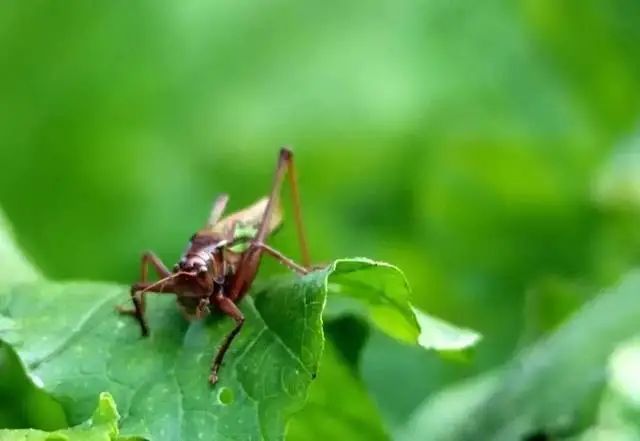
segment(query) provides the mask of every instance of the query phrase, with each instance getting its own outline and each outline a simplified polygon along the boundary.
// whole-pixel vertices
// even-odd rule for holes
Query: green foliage
[[[280,439],[288,415],[301,406],[308,386],[316,374],[322,346],[321,314],[324,301],[323,278],[316,275],[308,279],[281,284],[242,303],[246,324],[223,369],[219,386],[211,388],[207,380],[213,354],[230,328],[229,321],[218,319],[206,326],[202,323],[187,326],[169,297],[157,298],[149,302],[149,321],[154,334],[148,339],[141,339],[136,322],[117,315],[113,307],[128,298],[127,290],[120,287],[85,283],[24,285],[1,294],[3,308],[15,323],[14,330],[1,336],[15,346],[32,373],[40,379],[46,389],[64,405],[72,425],[82,421],[87,415],[94,399],[102,391],[110,391],[123,409],[123,434],[140,434],[153,439],[198,439],[198,435],[205,433],[249,439],[262,436],[266,439]]]
[[[0,203],[13,224],[20,248],[38,264],[38,272],[4,260],[5,245],[0,239],[0,287],[4,278],[34,282],[45,276],[57,280],[107,280],[129,285],[139,274],[139,251],[152,248],[171,267],[191,234],[201,228],[216,193],[230,193],[230,210],[240,209],[268,192],[278,147],[287,142],[295,149],[305,223],[313,262],[332,262],[337,256],[361,255],[398,264],[411,282],[413,305],[455,324],[481,332],[484,340],[462,364],[387,337],[396,332],[409,339],[403,316],[390,317],[402,326],[383,334],[370,327],[372,305],[329,304],[324,322],[338,355],[364,387],[392,436],[426,407],[440,411],[410,439],[429,439],[443,421],[470,420],[486,414],[466,412],[501,386],[504,371],[540,340],[563,330],[566,320],[640,263],[638,127],[640,107],[640,1],[567,0],[477,1],[348,0],[320,3],[285,0],[267,3],[219,2],[87,2],[72,0],[64,4],[39,1],[0,3]],[[613,437],[629,416],[616,393],[606,389],[590,422],[596,435]],[[299,250],[289,224],[291,207],[284,192],[285,226],[269,243],[295,259]],[[0,420],[23,426],[33,419],[17,416],[0,394]],[[265,261],[260,280],[282,269]],[[529,398],[521,410],[528,414],[536,398]]]
[[[638,334],[637,318],[640,314],[640,304],[637,300],[640,287],[640,273],[634,272],[626,277],[620,284],[584,306],[555,332],[518,356],[503,368],[490,376],[473,381],[463,388],[457,388],[444,394],[440,399],[428,402],[415,414],[402,439],[412,440],[419,434],[429,433],[429,440],[457,440],[480,439],[507,441],[523,438],[534,433],[543,432],[555,437],[579,434],[594,423],[597,409],[600,405],[611,406],[611,396],[601,400],[603,390],[610,380],[609,359],[621,343]],[[620,367],[625,382],[617,385],[623,391],[636,383],[630,381],[638,367],[637,363]],[[445,413],[449,415],[439,420]]]
[[[141,338],[136,322],[115,312],[115,306],[128,298],[126,286],[81,282],[56,283],[42,280],[26,283],[9,283],[0,289],[1,339],[15,348],[34,380],[62,405],[71,424],[77,424],[87,418],[96,396],[105,391],[112,393],[123,411],[122,430],[124,434],[162,440],[197,440],[207,436],[234,439],[283,439],[289,417],[303,407],[311,381],[317,376],[324,343],[322,317],[329,285],[366,305],[375,302],[378,313],[404,319],[400,329],[414,337],[409,342],[417,344],[421,330],[408,300],[408,287],[401,272],[393,266],[361,258],[338,260],[327,267],[302,277],[292,276],[261,285],[241,306],[247,321],[226,359],[219,383],[213,389],[207,381],[213,353],[229,331],[229,323],[222,316],[189,324],[178,314],[170,296],[151,296],[147,312],[152,334],[148,339]],[[359,413],[346,420],[371,419],[378,433],[385,434],[362,386],[337,355],[331,351],[325,356],[329,365],[326,378],[315,389],[314,399],[317,405],[323,402],[322,393],[342,386]],[[402,280],[400,284],[387,284],[387,277]],[[303,412],[301,418],[315,418],[311,410]]]
[[[90,419],[79,425],[70,429],[48,432],[31,429],[17,430],[4,430],[0,429],[0,440],[3,441],[142,441],[142,438],[136,437],[124,437],[119,435],[118,421],[120,417],[113,399],[108,393],[102,393],[99,398],[98,405]]]
[[[399,341],[410,344],[417,344],[427,349],[442,351],[458,351],[472,347],[481,339],[478,334],[470,330],[464,330],[450,325],[443,321],[431,317],[412,306],[410,299],[410,287],[404,275],[396,266],[359,257],[358,259],[342,259],[334,262],[332,271],[336,271],[331,278],[328,288],[332,296],[328,313],[329,317],[338,317],[345,314],[355,314],[369,321],[386,334]]]

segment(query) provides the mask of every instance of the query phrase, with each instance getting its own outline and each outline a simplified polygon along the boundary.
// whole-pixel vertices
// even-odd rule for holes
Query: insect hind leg
[[[296,171],[293,159],[293,152],[284,146],[280,151],[277,167],[267,205],[258,231],[253,242],[257,244],[264,244],[266,238],[276,202],[280,195],[284,178],[288,174],[293,200],[295,221],[303,259],[303,267],[306,269],[310,268],[310,260],[302,222],[302,218],[297,181]],[[266,251],[263,246],[252,246],[244,253],[229,293],[229,297],[234,301],[242,297],[256,276],[262,252]],[[284,260],[279,258],[282,254],[276,253],[280,256],[274,256],[282,262],[293,262],[288,259]]]

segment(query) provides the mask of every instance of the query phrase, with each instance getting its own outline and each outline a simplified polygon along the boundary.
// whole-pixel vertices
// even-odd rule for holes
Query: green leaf
[[[349,313],[355,313],[368,319],[384,333],[400,341],[410,344],[418,344],[425,348],[440,351],[460,351],[476,345],[482,337],[477,333],[467,329],[462,329],[430,316],[414,307],[410,301],[411,294],[408,282],[400,269],[388,263],[378,262],[366,258],[339,259],[332,264],[334,273],[330,280],[329,290],[338,300],[329,304],[328,315],[337,316]]]
[[[128,300],[128,288],[116,285],[78,282],[54,283],[39,277],[18,253],[8,236],[4,238],[8,255],[26,277],[6,278],[0,286],[0,339],[15,348],[27,370],[27,374],[62,406],[70,423],[76,425],[87,418],[99,393],[108,390],[119,403],[122,413],[122,434],[161,440],[193,440],[213,437],[223,439],[283,439],[287,420],[304,405],[309,386],[317,374],[324,344],[322,317],[329,285],[355,300],[372,313],[373,323],[402,341],[416,343],[421,337],[419,324],[409,302],[409,289],[402,272],[390,265],[365,259],[340,259],[326,268],[301,277],[281,278],[254,288],[253,295],[240,304],[246,318],[245,325],[229,352],[215,389],[209,385],[207,379],[212,357],[231,328],[230,320],[219,315],[189,324],[178,313],[171,296],[149,296],[147,315],[153,332],[149,338],[140,338],[138,325],[131,319],[114,312],[116,305]],[[331,351],[326,355],[328,373],[312,395],[312,403],[328,405],[324,394],[332,388],[344,390],[355,405],[343,429],[353,431],[352,423],[367,424],[374,439],[385,437],[378,415],[359,382],[337,354]],[[117,433],[117,413],[109,403],[99,405],[92,422],[110,427],[111,433]],[[311,410],[306,416],[313,419],[319,414]]]
[[[498,376],[495,372],[489,372],[478,377],[474,377],[449,387],[427,398],[411,415],[407,422],[399,427],[393,438],[398,441],[411,441],[419,439],[426,439],[436,441],[451,440],[454,429],[464,424],[476,408],[484,403],[495,389]]]
[[[530,344],[540,337],[548,334],[563,324],[565,320],[590,298],[593,294],[594,289],[569,279],[555,277],[546,277],[538,281],[527,291],[524,309],[524,327],[522,339],[522,345]]]
[[[438,351],[451,352],[461,351],[475,346],[481,340],[481,335],[471,330],[456,327],[444,321],[429,315],[415,308],[412,308],[418,322],[420,329],[420,333],[418,339],[418,343],[423,347],[427,349],[433,349]]]
[[[637,336],[620,344],[609,358],[608,367],[608,383],[599,405],[597,418],[594,424],[576,440],[589,441],[610,439],[619,440],[635,440],[640,439],[640,403],[638,399],[640,391],[640,383],[637,373],[640,368],[640,338]]]
[[[48,432],[31,429],[9,430],[0,430],[0,441],[123,441],[127,440],[132,441],[142,439],[137,437],[128,437],[126,438],[119,436],[118,424],[119,416],[115,403],[110,394],[106,393],[100,393],[99,398],[98,405],[91,418],[83,423],[73,428],[52,432]]]
[[[0,337],[15,348],[34,377],[64,406],[72,424],[86,419],[97,393],[107,390],[113,394],[122,410],[122,433],[162,440],[189,440],[207,437],[274,440],[283,438],[287,419],[304,405],[308,388],[317,372],[324,342],[322,316],[328,284],[360,301],[374,313],[374,323],[406,342],[417,342],[421,330],[408,301],[409,292],[403,275],[393,266],[364,259],[341,259],[324,269],[302,277],[281,278],[257,288],[240,306],[246,317],[245,326],[229,352],[215,388],[210,387],[207,380],[212,357],[233,323],[227,318],[215,315],[205,320],[187,324],[177,310],[171,296],[150,296],[147,311],[152,334],[148,339],[139,337],[139,328],[132,319],[115,314],[114,307],[128,299],[127,289],[121,286],[95,283],[61,283],[39,282],[0,289],[0,308],[4,322],[12,324],[0,331]]]
[[[122,432],[128,435],[141,435],[156,440],[186,440],[213,437],[235,439],[281,439],[288,416],[300,408],[305,398],[306,390],[316,373],[323,344],[321,317],[324,300],[325,274],[315,273],[308,276],[281,281],[241,303],[247,324],[231,349],[221,373],[221,382],[214,388],[209,386],[207,379],[212,356],[231,327],[230,320],[218,317],[188,325],[179,314],[170,297],[158,296],[149,300],[148,311],[152,334],[148,339],[140,338],[138,325],[127,317],[119,316],[114,310],[115,305],[127,299],[127,290],[120,286],[82,283],[20,285],[0,293],[0,309],[16,323],[13,331],[0,333],[0,337],[13,344],[25,363],[44,388],[63,404],[72,424],[87,418],[94,397],[101,391],[108,390],[114,395],[122,411]]]
[[[640,273],[634,272],[629,275],[616,287],[602,294],[586,304],[571,318],[555,332],[517,357],[500,371],[495,373],[489,383],[482,383],[481,389],[469,388],[470,405],[463,404],[458,393],[458,402],[464,409],[449,425],[449,430],[444,433],[433,434],[428,424],[433,418],[434,407],[426,403],[424,408],[417,412],[410,425],[412,433],[419,433],[431,440],[478,440],[507,441],[521,439],[532,434],[543,432],[555,437],[576,434],[592,423],[603,389],[607,383],[609,358],[620,343],[638,333]]]
[[[311,387],[308,401],[303,410],[293,417],[288,430],[287,441],[322,441],[328,439],[358,441],[382,441],[388,439],[378,411],[355,372],[351,368],[342,358],[333,344],[328,343],[323,354],[321,374],[318,379]]]

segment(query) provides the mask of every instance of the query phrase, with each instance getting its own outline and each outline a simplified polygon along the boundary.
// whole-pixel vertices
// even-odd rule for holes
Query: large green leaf
[[[86,418],[97,395],[106,389],[114,395],[123,413],[123,434],[137,434],[160,440],[185,440],[213,437],[220,439],[282,439],[287,417],[302,405],[309,385],[316,373],[323,344],[321,317],[324,300],[325,273],[314,273],[302,279],[296,278],[279,282],[242,303],[246,325],[229,354],[218,385],[211,389],[207,380],[212,355],[231,326],[231,321],[219,318],[187,325],[168,297],[155,297],[149,303],[149,318],[153,333],[149,339],[140,338],[138,326],[132,321],[115,313],[114,306],[128,297],[124,287],[91,283],[44,283],[16,286],[0,293],[0,308],[13,323],[12,329],[2,332],[0,336],[15,347],[32,374],[66,408],[71,423],[78,423]]]
[[[4,245],[4,260],[21,276],[3,275],[0,279],[0,340],[5,343],[6,359],[13,363],[3,363],[25,378],[22,390],[35,390],[32,381],[62,405],[69,423],[78,424],[89,416],[96,397],[104,391],[112,392],[122,411],[122,432],[126,435],[140,435],[157,440],[234,439],[284,439],[287,420],[304,405],[308,388],[318,371],[324,344],[322,321],[328,287],[355,301],[371,315],[374,324],[405,343],[424,344],[424,333],[436,335],[443,324],[420,314],[410,305],[408,284],[399,269],[388,264],[361,258],[337,260],[325,268],[302,277],[283,277],[257,286],[241,306],[246,318],[245,326],[229,352],[218,384],[212,388],[207,381],[212,356],[232,325],[230,320],[219,315],[189,324],[182,318],[173,304],[173,296],[150,296],[148,312],[152,335],[141,339],[137,323],[116,313],[115,306],[128,300],[128,288],[119,285],[83,282],[56,283],[43,279],[20,254],[7,233],[1,239]],[[376,439],[385,437],[379,418],[354,373],[333,350],[326,354],[327,373],[315,390],[310,411],[299,415],[311,419],[319,417],[318,409],[329,410],[327,398],[336,390],[342,390],[353,406],[351,413],[339,411],[345,430],[357,430],[356,423],[367,426]],[[55,427],[64,424],[64,417],[48,423]],[[17,352],[26,371],[22,370],[13,350]],[[452,349],[461,347],[454,339]],[[14,403],[25,400],[15,395]]]
[[[16,349],[34,377],[65,407],[71,423],[78,423],[87,417],[96,396],[102,391],[112,392],[123,412],[123,433],[164,440],[188,440],[214,436],[218,439],[282,439],[289,416],[303,405],[309,385],[316,375],[323,346],[322,316],[328,284],[349,293],[346,288],[358,287],[356,298],[361,299],[368,292],[365,305],[380,295],[381,299],[376,306],[379,316],[401,317],[400,329],[417,343],[420,328],[409,303],[406,285],[391,285],[385,282],[396,273],[404,280],[398,269],[365,259],[343,259],[306,276],[284,278],[265,284],[241,304],[247,322],[229,353],[218,385],[213,389],[206,383],[212,355],[231,327],[231,321],[220,316],[189,324],[182,319],[169,296],[151,296],[148,309],[152,335],[147,339],[140,338],[138,326],[131,320],[115,313],[114,307],[128,298],[127,289],[123,286],[93,283],[61,283],[39,282],[0,288],[0,309],[5,326],[0,332],[0,337]],[[402,301],[387,301],[396,297]],[[383,329],[392,330],[387,323]]]
[[[11,430],[0,430],[0,441],[131,441],[140,440],[140,438],[134,437],[123,437],[119,436],[118,421],[120,417],[118,413],[112,397],[107,392],[100,395],[98,405],[90,419],[80,425],[70,429],[48,432],[33,429]]]

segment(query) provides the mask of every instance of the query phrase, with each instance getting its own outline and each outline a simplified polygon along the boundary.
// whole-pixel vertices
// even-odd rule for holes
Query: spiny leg
[[[165,278],[171,275],[171,274],[160,258],[155,255],[152,251],[148,251],[143,254],[141,260],[140,279],[139,283],[144,284],[148,281],[148,268],[149,264],[153,267],[159,279]],[[137,317],[141,314],[144,315],[146,308],[146,301],[144,292],[139,296],[135,295],[137,291],[134,292],[133,289],[136,284],[131,287],[132,291],[131,294],[134,307],[135,308],[129,309],[118,306],[117,309],[121,314],[133,315]]]
[[[141,289],[141,284],[137,283],[132,285],[130,289],[130,294],[134,309],[126,309],[122,307],[118,306],[118,310],[121,314],[132,315],[138,322],[141,329],[141,334],[145,337],[149,335],[149,328],[145,316],[144,306],[141,297],[137,292]]]
[[[266,253],[280,262],[292,270],[302,275],[308,274],[309,270],[284,255],[279,251],[273,248],[267,244],[263,243],[254,242],[250,246],[260,248]]]
[[[156,282],[152,283],[136,283],[131,286],[130,293],[134,306],[133,310],[122,310],[118,308],[121,313],[128,315],[132,315],[139,323],[141,330],[141,334],[145,337],[149,335],[149,328],[145,316],[145,312],[140,297],[140,293],[145,294],[149,293],[158,294],[172,294],[176,292],[176,288],[171,280],[161,284]]]
[[[311,262],[309,250],[303,223],[302,213],[298,185],[297,172],[293,157],[293,153],[290,149],[283,147],[280,152],[280,157],[283,158],[287,165],[288,169],[288,177],[293,205],[294,216],[299,243],[301,251],[303,265],[308,269],[311,267]],[[264,241],[263,237],[260,242]]]
[[[218,372],[223,361],[224,357],[232,342],[243,326],[245,319],[243,314],[233,301],[229,298],[224,296],[221,291],[214,296],[214,301],[220,310],[231,317],[236,321],[236,325],[228,335],[224,339],[213,360],[209,380],[210,384],[213,385],[217,383],[218,379]]]
[[[294,202],[294,211],[299,240],[303,257],[303,265],[308,268],[310,260],[302,225],[302,220],[292,151],[286,148],[281,148],[270,196],[258,232],[253,241],[258,244],[264,244],[276,201],[280,194],[285,174],[289,170],[289,176]],[[234,301],[242,297],[256,276],[262,251],[266,250],[261,246],[252,246],[244,253],[228,296]]]

